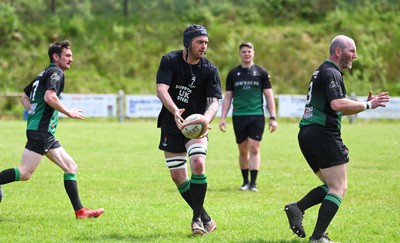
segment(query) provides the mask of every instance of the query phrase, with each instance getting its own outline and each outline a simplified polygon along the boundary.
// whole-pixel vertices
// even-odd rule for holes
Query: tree
[[[55,14],[56,12],[56,0],[51,0],[51,1],[50,5],[51,3],[50,7],[51,13]]]
[[[123,9],[124,12],[124,16],[128,16],[128,0],[124,0],[124,8],[123,6],[124,10]]]

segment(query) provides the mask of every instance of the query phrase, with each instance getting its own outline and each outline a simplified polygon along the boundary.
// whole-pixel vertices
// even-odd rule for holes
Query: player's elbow
[[[156,93],[156,95],[159,99],[161,96],[161,91],[157,88]]]
[[[50,103],[49,102],[51,99],[51,95],[48,95],[50,94],[46,92],[44,96],[44,100],[46,103]]]
[[[21,97],[20,103],[21,102],[22,105],[24,105],[28,102],[30,102],[30,101],[29,97],[25,94]]]
[[[158,85],[156,89],[156,96],[160,99],[162,98],[164,93],[165,93],[166,90],[163,86],[159,85]]]
[[[336,99],[338,100],[334,100],[330,102],[330,107],[331,105],[332,110],[336,111],[340,111],[343,110],[344,106],[343,106],[342,102],[339,101],[341,100]]]
[[[44,96],[44,101],[49,104],[52,103],[53,100],[57,97],[55,93],[51,92],[46,92]]]

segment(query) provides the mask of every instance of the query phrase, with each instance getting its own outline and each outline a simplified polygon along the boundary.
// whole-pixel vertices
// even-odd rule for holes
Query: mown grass
[[[283,208],[286,203],[299,199],[310,189],[320,184],[306,164],[297,146],[297,123],[281,122],[275,134],[265,134],[262,146],[262,164],[258,181],[259,193],[237,191],[241,181],[237,158],[237,150],[231,125],[225,135],[217,130],[217,121],[210,133],[210,140],[207,162],[208,190],[205,206],[218,225],[214,233],[201,237],[191,237],[190,232],[191,211],[181,198],[170,178],[162,154],[158,149],[159,132],[154,120],[138,120],[121,123],[101,121],[75,121],[63,119],[60,123],[56,137],[79,165],[78,182],[82,201],[85,206],[92,208],[104,207],[106,211],[99,219],[75,220],[72,208],[63,187],[61,170],[45,158],[30,181],[3,185],[4,198],[0,205],[0,242],[217,242],[307,242],[297,238],[290,231]],[[400,141],[399,121],[391,122],[358,122],[354,124],[343,124],[343,139],[350,150],[351,161],[348,165],[349,190],[337,214],[328,230],[334,240],[342,242],[398,242],[400,210],[398,206],[400,191],[399,181]],[[21,121],[0,121],[0,170],[18,165],[25,142],[25,123]],[[319,209],[315,207],[306,212],[304,222],[306,232],[311,235]]]

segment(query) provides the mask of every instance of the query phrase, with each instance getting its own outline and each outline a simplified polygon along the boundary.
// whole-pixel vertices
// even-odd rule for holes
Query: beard
[[[341,58],[340,65],[342,69],[351,69],[352,67],[352,61],[354,61],[350,58],[343,58],[342,60]]]
[[[205,52],[195,51],[191,48],[190,49],[190,57],[191,55],[192,59],[197,60],[202,59],[206,53],[206,50],[203,51]]]

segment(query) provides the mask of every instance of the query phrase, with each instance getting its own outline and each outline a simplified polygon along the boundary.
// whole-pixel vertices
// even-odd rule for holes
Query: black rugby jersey
[[[169,86],[168,92],[174,102],[179,109],[184,108],[185,112],[181,115],[184,119],[188,116],[195,113],[204,114],[206,110],[206,98],[209,97],[222,98],[221,86],[219,74],[217,67],[206,58],[202,58],[198,64],[190,65],[184,60],[182,56],[183,50],[177,50],[168,53],[161,58],[160,65],[157,74],[157,84],[165,84]],[[170,112],[163,106],[158,117],[157,127],[161,127],[165,131],[167,131],[173,134],[177,134],[181,132],[177,127],[172,113]]]
[[[335,111],[331,108],[330,103],[333,100],[347,97],[342,74],[336,64],[329,60],[325,60],[312,75],[307,94],[307,99],[304,113],[299,125],[300,127],[312,124],[317,124],[340,131],[341,127],[341,121],[342,113]]]
[[[24,92],[30,99],[30,103],[31,109],[28,113],[27,130],[34,130],[48,132],[54,135],[58,122],[58,111],[54,109],[45,102],[44,97],[46,90],[54,89],[59,99],[64,88],[64,72],[54,64],[52,62],[48,67],[41,72],[29,85],[24,88]]]
[[[240,65],[231,70],[228,74],[226,80],[226,91],[233,91],[233,111],[232,115],[264,115],[263,104],[263,90],[272,88],[270,80],[270,76],[267,71],[258,65],[254,64],[249,68],[244,68]]]

